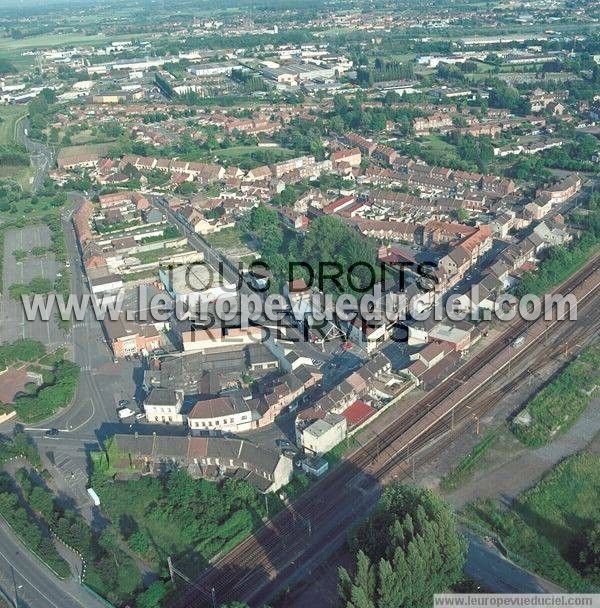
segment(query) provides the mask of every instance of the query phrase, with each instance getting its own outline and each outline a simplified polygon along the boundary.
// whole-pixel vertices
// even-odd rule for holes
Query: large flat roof
[[[160,272],[167,287],[176,294],[185,294],[193,292],[201,292],[214,289],[221,289],[225,291],[231,291],[232,295],[236,292],[235,285],[226,281],[218,271],[206,263],[202,262],[197,262],[179,266],[172,268],[163,268]]]

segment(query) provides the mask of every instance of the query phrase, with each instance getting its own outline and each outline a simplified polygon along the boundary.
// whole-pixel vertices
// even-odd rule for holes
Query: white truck
[[[120,420],[122,420],[126,419],[135,415],[135,412],[131,409],[127,407],[126,407],[119,409],[117,413]]]

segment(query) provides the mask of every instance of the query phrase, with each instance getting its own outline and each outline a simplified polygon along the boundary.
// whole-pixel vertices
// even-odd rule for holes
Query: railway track
[[[516,389],[531,377],[532,369],[529,365],[505,381],[500,374],[490,389],[484,389],[473,394],[460,410],[456,411],[454,417],[440,420],[440,424],[421,435],[417,441],[413,443],[411,453],[398,453],[379,466],[372,476],[366,479],[363,490],[371,496],[373,506],[379,494],[377,490],[387,483],[395,479],[415,478],[415,471],[442,455],[449,445],[462,435],[472,432],[475,427],[479,428],[479,420],[497,407],[508,391]],[[537,352],[532,357],[532,363],[539,369],[554,361],[570,349],[583,347],[586,341],[596,339],[600,331],[600,310],[595,299],[591,299],[581,310],[584,319],[574,326],[562,326],[560,332],[548,342],[544,341],[537,344]],[[257,606],[270,599],[271,593],[266,590],[254,597]],[[352,525],[351,516],[344,525]]]
[[[359,512],[364,511],[366,498],[375,486],[392,477],[405,474],[405,469],[416,466],[416,454],[425,446],[442,435],[447,435],[450,428],[459,429],[476,408],[480,413],[493,409],[501,397],[487,394],[493,374],[480,380],[478,387],[470,392],[465,389],[478,374],[489,374],[489,365],[499,359],[512,341],[534,327],[534,323],[520,318],[508,324],[501,336],[461,366],[453,376],[447,379],[412,406],[401,412],[397,420],[364,445],[292,504],[272,518],[258,531],[212,565],[195,581],[188,581],[189,587],[173,605],[177,608],[188,608],[212,605],[212,592],[219,603],[235,599],[255,602],[266,599],[266,589],[279,574],[284,578],[293,570],[295,560],[317,544],[322,546],[356,519]],[[589,282],[593,284],[580,306],[590,314],[587,322],[582,322],[589,330],[589,323],[596,319],[596,313],[588,312],[595,308],[588,302],[596,300],[600,255],[596,255],[589,263],[554,291],[558,293],[569,293]],[[545,332],[531,337],[525,348],[509,357],[510,361],[518,361],[545,335],[559,333],[560,321],[551,321],[545,328]],[[484,395],[484,404],[475,404]]]
[[[492,392],[488,392],[485,399],[477,401],[481,395],[477,395],[468,406],[457,410],[453,419],[442,419],[434,431],[423,434],[413,448],[413,458],[401,453],[396,455],[378,469],[377,478],[382,482],[388,482],[390,478],[405,477],[412,474],[412,470],[429,462],[438,455],[459,435],[465,432],[465,426],[476,426],[482,417],[491,412],[502,400],[507,392],[515,389],[529,379],[533,370],[527,367],[506,382],[498,384]],[[554,344],[533,359],[537,368],[542,367],[564,355],[566,350],[580,347],[586,342],[598,337],[600,330],[600,309],[593,301],[588,309],[589,317],[582,323],[560,334],[553,340]],[[443,436],[447,436],[443,442],[437,443],[430,449],[423,451],[429,444]]]

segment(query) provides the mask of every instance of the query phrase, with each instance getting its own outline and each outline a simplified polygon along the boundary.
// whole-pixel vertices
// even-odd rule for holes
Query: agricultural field
[[[0,145],[8,144],[15,141],[17,137],[16,128],[19,121],[21,119],[27,114],[27,110],[26,106],[0,106]]]

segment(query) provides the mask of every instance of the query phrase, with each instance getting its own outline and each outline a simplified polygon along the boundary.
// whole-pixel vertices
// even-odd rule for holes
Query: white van
[[[126,407],[119,410],[117,411],[118,415],[121,420],[128,418],[135,415],[135,412],[131,409]]]
[[[100,500],[96,492],[91,487],[87,489],[87,492],[95,506],[100,506]]]

